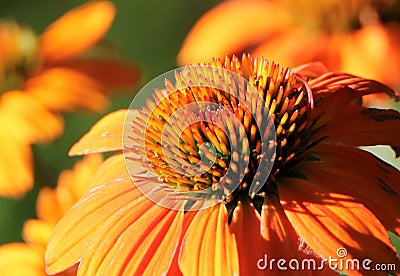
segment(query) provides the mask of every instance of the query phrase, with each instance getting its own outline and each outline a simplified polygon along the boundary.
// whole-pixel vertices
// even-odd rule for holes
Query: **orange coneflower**
[[[138,79],[138,73],[136,69],[126,63],[122,62],[110,57],[96,57],[96,54],[83,55],[85,51],[91,49],[104,35],[110,26],[115,15],[115,7],[110,1],[93,1],[71,10],[54,22],[41,34],[37,36],[28,28],[20,26],[14,22],[0,22],[0,124],[2,128],[0,135],[3,143],[0,149],[0,196],[22,196],[33,184],[31,152],[30,145],[33,143],[50,141],[62,134],[63,120],[57,113],[79,109],[95,111],[104,110],[108,102],[105,92],[115,88],[126,87],[134,84]]]
[[[279,0],[266,0],[262,1],[224,1],[213,8],[202,16],[189,32],[178,55],[178,64],[184,64],[195,63],[213,57],[222,57],[229,53],[237,54],[250,51],[255,55],[262,55],[274,60],[280,60],[282,65],[291,67],[314,61],[322,61],[331,71],[343,71],[380,81],[396,89],[400,89],[400,82],[397,74],[400,70],[400,51],[398,45],[400,41],[400,25],[396,22],[384,22],[380,17],[380,13],[389,9],[397,1],[373,0],[355,0],[344,2],[339,0],[321,1]],[[390,104],[387,98],[381,95],[363,97],[366,105]],[[400,5],[395,5],[393,9],[398,9]]]
[[[399,196],[400,192],[400,172],[357,146],[382,144],[392,145],[399,154],[400,115],[397,111],[365,108],[354,102],[357,98],[367,94],[384,92],[394,96],[393,90],[378,82],[344,73],[324,72],[324,67],[316,64],[292,69],[285,69],[262,58],[244,57],[240,60],[235,57],[215,60],[196,71],[198,67],[187,67],[176,73],[176,84],[167,79],[165,89],[155,91],[154,101],[148,100],[142,110],[122,110],[109,114],[93,127],[71,150],[72,155],[122,150],[124,144],[124,153],[110,157],[92,180],[98,186],[87,193],[60,221],[56,227],[46,253],[47,272],[52,275],[79,263],[78,275],[183,275],[280,275],[283,271],[267,265],[267,271],[257,265],[266,253],[269,258],[294,258],[299,261],[338,258],[338,250],[347,250],[347,255],[340,253],[343,260],[371,258],[374,263],[395,263],[398,269],[399,262],[387,231],[400,234]],[[248,80],[248,84],[231,81],[227,70]],[[189,106],[201,107],[204,102],[212,104],[193,112],[177,114]],[[352,275],[359,275],[368,271],[337,267]],[[193,173],[195,165],[209,165],[201,175]],[[272,173],[261,183],[252,181],[270,169]],[[320,271],[289,271],[289,275],[311,273]],[[277,150],[263,152],[262,148],[273,146]],[[333,272],[325,267],[324,275]],[[214,87],[217,82],[225,89]],[[229,117],[223,110],[229,111],[233,116]],[[276,137],[270,136],[275,127]],[[252,88],[257,92],[247,94]],[[244,167],[240,161],[247,160]]]
[[[23,230],[23,237],[26,243],[11,243],[0,246],[0,275],[45,275],[45,266],[44,257],[45,249],[55,226],[58,221],[76,202],[88,188],[90,179],[103,160],[102,155],[92,155],[86,157],[81,161],[77,162],[72,170],[66,170],[60,174],[56,188],[45,187],[40,190],[37,201],[37,219],[31,219],[25,222]],[[71,276],[74,269],[70,269]],[[66,273],[62,275],[70,275]]]

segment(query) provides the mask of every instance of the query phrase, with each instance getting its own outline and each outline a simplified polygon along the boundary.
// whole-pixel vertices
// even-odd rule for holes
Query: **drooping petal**
[[[394,263],[398,267],[400,262],[396,255],[393,245],[391,244],[386,230],[375,216],[361,203],[351,196],[344,194],[331,192],[328,187],[323,186],[317,181],[304,180],[292,178],[282,178],[280,181],[279,192],[281,201],[286,214],[289,220],[299,234],[312,249],[320,254],[325,258],[333,257],[345,261],[352,259],[363,260],[369,258],[375,263]],[[338,268],[353,275],[368,274],[361,266],[355,270],[350,267],[343,266]],[[346,250],[346,255],[342,259],[336,250],[343,248]],[[381,275],[386,275],[383,271]]]
[[[305,78],[315,78],[328,72],[328,70],[324,64],[320,62],[310,62],[312,63],[307,63],[299,66],[292,69],[293,71],[294,72],[301,75]]]
[[[311,250],[298,235],[286,216],[282,207],[275,197],[271,196],[265,198],[261,216],[261,232],[263,237],[267,240],[265,252],[267,252],[271,261],[272,258],[276,260],[282,258],[290,262],[291,259],[294,259],[301,263],[300,269],[288,269],[287,271],[279,270],[276,265],[269,269],[276,275],[286,274],[293,275],[337,275],[337,272],[332,270],[322,263],[322,258]],[[286,264],[284,267],[292,268]]]
[[[183,276],[183,274],[180,268],[179,267],[179,260],[180,248],[182,247],[183,243],[182,243],[187,231],[194,218],[197,213],[197,211],[187,211],[184,216],[182,226],[180,238],[178,244],[176,252],[175,250],[174,256],[172,260],[171,265],[167,274],[169,276]]]
[[[340,133],[339,135],[329,135],[332,140],[336,139],[341,142],[348,145],[358,146],[381,145],[400,146],[400,140],[395,138],[400,136],[400,113],[395,110],[386,110],[358,107],[351,108],[351,107],[346,110],[351,119],[347,120],[340,128],[338,127],[336,131]],[[332,129],[328,129],[329,133],[332,133]],[[334,139],[333,136],[337,136]]]
[[[179,266],[184,275],[234,275],[239,273],[238,254],[235,238],[228,224],[228,216],[226,208],[223,204],[218,204],[212,207],[198,211],[187,231],[183,240],[179,260]]]
[[[400,140],[396,137],[400,137],[400,112],[393,110],[384,110],[367,108],[351,103],[356,97],[358,93],[350,88],[345,87],[332,93],[327,93],[324,97],[320,98],[310,116],[310,122],[317,121],[314,127],[316,130],[313,135],[314,139],[325,137],[325,142],[339,143],[355,146],[384,145],[400,146]]]
[[[126,173],[119,177],[97,186],[89,192],[60,220],[55,229],[52,237],[47,248],[46,255],[47,273],[53,274],[64,270],[80,260],[88,245],[98,229],[104,222],[116,212],[132,201],[139,199],[144,203],[148,201],[136,187]]]
[[[222,58],[227,54],[240,52],[246,48],[260,42],[271,34],[290,25],[290,17],[288,11],[280,8],[275,3],[264,1],[224,1],[209,11],[199,20],[188,34],[178,55],[178,62],[180,65],[202,62],[216,56]]]
[[[115,15],[115,7],[111,1],[92,1],[87,3],[69,11],[49,26],[40,37],[40,51],[46,63],[55,63],[79,54],[92,46],[101,39],[110,27]]]
[[[240,275],[280,275],[337,275],[337,273],[321,265],[322,260],[300,243],[300,238],[295,231],[284,213],[280,203],[268,197],[265,200],[262,210],[261,217],[254,208],[248,201],[239,202],[233,213],[231,227],[234,233],[238,248],[240,271]],[[280,259],[285,259],[286,263],[281,265],[282,269],[278,268],[276,261]],[[295,263],[290,266],[288,264],[291,259],[295,259],[300,264],[297,270]],[[302,263],[306,263],[303,270]]]
[[[238,252],[240,275],[263,275],[266,273],[257,266],[259,259],[263,259],[265,253],[269,253],[267,246],[267,241],[262,236],[262,230],[260,220],[260,216],[255,209],[250,203],[248,199],[244,201],[239,201],[237,206],[234,211],[232,216],[231,229],[235,236],[235,238],[238,248]]]
[[[276,250],[276,252],[280,252],[276,256],[280,257],[287,255],[289,256],[297,254],[299,250],[297,245],[299,242],[299,237],[285,215],[281,205],[276,201],[278,200],[268,196],[269,197],[265,197],[261,217],[262,215],[262,220],[261,224],[263,237],[269,242],[268,247],[269,250]]]
[[[74,144],[69,153],[71,155],[79,155],[92,153],[113,151],[122,150],[122,140],[123,132],[127,110],[123,109],[108,114],[99,121],[91,128],[89,132],[84,135],[78,142]]]
[[[25,88],[29,93],[35,97],[49,109],[58,112],[70,111],[80,109],[86,109],[97,112],[104,110],[108,104],[108,98],[103,94],[104,89],[97,81],[82,73],[66,67],[54,67],[44,71],[40,74],[26,81]]]
[[[110,89],[129,87],[135,84],[139,81],[140,76],[139,69],[129,64],[125,63],[121,61],[109,60],[92,60],[85,59],[81,60],[72,60],[62,65],[78,71],[90,77],[100,83],[102,87],[104,87],[107,92]]]
[[[44,249],[40,247],[31,246],[24,243],[11,243],[4,245],[0,246],[0,275],[13,275],[20,276],[24,275],[41,276],[45,276],[44,267],[43,253]]]
[[[389,87],[377,81],[356,76],[348,73],[338,72],[329,72],[309,81],[309,83],[315,95],[316,94],[331,92],[334,92],[341,88],[346,86],[350,88],[355,90],[359,96],[369,95],[367,94],[385,93],[390,96],[396,100],[400,99],[396,91]]]
[[[168,271],[179,241],[184,213],[180,211],[171,210],[154,204],[148,200],[144,201],[140,198],[129,203],[120,209],[107,219],[101,227],[96,233],[91,242],[89,248],[82,257],[82,262],[79,268],[78,275],[94,275],[98,274],[111,275],[163,275]]]
[[[350,147],[336,145],[322,144],[312,150],[313,154],[323,161],[307,163],[300,168],[310,181],[317,182],[331,191],[337,193],[342,192],[352,196],[372,211],[382,223],[385,229],[397,233],[400,237],[400,172],[396,169],[380,160],[368,152]],[[351,168],[351,170],[345,170],[342,168]]]
[[[104,183],[91,184],[94,188],[85,194],[69,211],[59,222],[53,232],[53,236],[48,245],[46,253],[46,257],[47,273],[52,274],[63,271],[72,265],[83,259],[83,255],[91,244],[98,242],[97,238],[102,239],[102,229],[107,226],[107,221],[114,219],[120,212],[124,212],[128,216],[136,216],[142,225],[149,222],[150,218],[144,221],[140,217],[155,206],[154,202],[147,199],[146,195],[154,194],[153,199],[161,201],[166,198],[163,190],[158,189],[154,189],[154,183],[141,184],[141,190],[138,190],[126,170],[122,153],[105,160],[102,166],[102,170],[98,170],[92,179],[99,181],[108,181]],[[130,167],[130,173],[137,174],[142,172],[144,168],[139,165]],[[183,206],[184,201],[177,201],[176,206],[178,210]],[[108,173],[110,165],[122,167],[114,170]],[[179,233],[171,232],[170,235],[176,235],[176,242],[179,238]],[[169,218],[179,224],[179,217],[176,222],[171,214]],[[107,233],[108,234],[117,233],[122,228],[116,228],[117,232]],[[107,251],[98,251],[99,254],[107,253]],[[153,234],[158,233],[154,227],[154,231]],[[164,226],[169,223],[169,219]],[[168,267],[164,269],[167,271]]]

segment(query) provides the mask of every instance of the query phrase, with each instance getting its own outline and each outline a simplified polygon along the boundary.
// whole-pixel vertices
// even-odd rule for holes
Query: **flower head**
[[[115,15],[115,7],[110,1],[92,1],[69,11],[54,22],[41,35],[36,35],[31,29],[21,26],[14,22],[2,21],[0,25],[0,121],[2,128],[0,135],[5,142],[0,148],[0,195],[17,197],[26,193],[33,186],[33,169],[30,145],[34,143],[51,141],[62,134],[63,128],[63,122],[59,113],[81,109],[100,112],[105,109],[108,103],[106,93],[115,88],[128,87],[138,82],[138,73],[137,69],[126,63],[113,58],[87,54],[102,38],[111,25]]]
[[[90,191],[61,219],[47,248],[46,259],[48,274],[57,273],[79,262],[78,275],[101,273],[131,275],[234,275],[264,275],[257,263],[266,253],[271,258],[311,259],[323,264],[322,259],[336,256],[338,248],[345,248],[348,253],[344,260],[372,258],[375,263],[400,263],[386,230],[400,234],[399,200],[400,188],[400,172],[356,146],[383,144],[393,146],[398,154],[399,112],[392,110],[369,109],[354,103],[359,97],[373,93],[385,93],[394,96],[393,90],[378,82],[343,73],[327,72],[320,64],[311,64],[293,69],[281,67],[264,59],[244,55],[241,60],[235,57],[215,60],[199,67],[189,66],[175,74],[175,82],[166,79],[165,88],[157,91],[141,110],[120,110],[105,116],[71,150],[70,154],[85,154],[110,151],[125,151],[108,158],[91,181],[99,185]],[[357,275],[365,272],[341,266],[346,273]],[[232,82],[230,77],[237,74],[248,82]],[[261,182],[263,171],[272,172]],[[271,273],[278,275],[281,271],[271,268]],[[325,267],[324,275],[333,272]]]
[[[40,190],[37,201],[37,219],[30,219],[25,222],[23,229],[23,237],[26,243],[13,243],[5,244],[0,246],[0,274],[5,275],[45,275],[45,268],[44,257],[45,249],[55,226],[58,221],[76,202],[84,193],[88,188],[88,184],[95,171],[100,165],[103,159],[100,155],[92,155],[86,157],[81,161],[76,163],[72,170],[65,170],[60,174],[56,188],[45,187]],[[76,268],[71,268],[61,275],[75,275]]]

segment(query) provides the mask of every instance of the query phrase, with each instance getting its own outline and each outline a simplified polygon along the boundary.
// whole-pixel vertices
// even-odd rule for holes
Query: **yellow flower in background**
[[[98,56],[88,53],[102,38],[110,27],[115,15],[115,7],[111,1],[92,1],[69,11],[54,22],[41,34],[37,36],[28,28],[21,26],[14,22],[0,21],[0,123],[1,127],[0,136],[2,143],[0,147],[0,196],[18,197],[25,194],[33,186],[33,170],[31,144],[41,142],[48,142],[60,136],[63,131],[63,121],[59,114],[79,109],[99,112],[105,109],[108,104],[107,93],[114,89],[132,86],[138,82],[139,76],[138,70],[127,63],[111,57]]]
[[[189,66],[186,83],[194,83],[197,78],[203,83],[222,82],[229,91],[208,87],[192,85],[179,88],[183,77],[175,72],[176,80],[166,80],[165,89],[157,90],[141,110],[119,110],[105,116],[79,141],[72,147],[70,154],[75,155],[114,151],[133,152],[130,158],[118,153],[106,160],[91,181],[96,187],[84,195],[78,202],[58,223],[46,251],[47,273],[59,273],[79,262],[78,275],[266,275],[281,275],[282,270],[264,271],[257,268],[257,261],[267,253],[269,258],[321,259],[335,256],[338,248],[348,249],[345,260],[372,258],[375,263],[394,263],[398,269],[400,263],[387,231],[400,234],[399,198],[400,194],[400,172],[357,146],[382,144],[394,146],[399,154],[400,115],[397,111],[365,108],[355,103],[355,99],[367,94],[384,93],[394,96],[393,90],[378,82],[339,72],[326,72],[322,66],[313,63],[295,69],[283,68],[262,58],[244,57],[240,60],[235,57],[211,61],[211,71],[196,71]],[[234,177],[224,178],[223,185],[238,184],[233,192],[211,207],[202,209],[191,208],[209,199],[206,192],[195,197],[172,197],[166,197],[163,188],[168,192],[173,188],[188,192],[211,187],[222,193],[226,190],[215,184],[226,172],[230,161]],[[224,78],[217,68],[225,68],[243,76],[264,100],[266,110],[248,95],[248,106],[236,98],[248,91]],[[177,168],[187,167],[210,153],[203,146],[207,143],[213,145],[217,152],[210,168],[203,174],[194,175],[174,170],[167,158],[179,163]],[[177,124],[170,124],[169,118],[183,107],[202,102],[219,103],[218,108],[203,108],[197,115],[201,120],[188,126],[179,124],[191,118],[178,117]],[[274,162],[271,173],[256,195],[250,192],[252,179],[257,177],[257,168],[263,158]],[[260,149],[262,144],[270,146],[269,127],[263,133],[258,127],[262,122],[274,124],[276,131],[276,154],[261,156]],[[240,168],[241,153],[232,148],[251,150],[248,166]],[[169,209],[148,199],[150,194],[161,202],[184,205],[184,209]],[[224,133],[204,118],[210,118],[227,125],[228,132]],[[342,268],[349,275],[360,275],[366,271]],[[306,271],[311,274],[319,272],[323,275],[338,274],[328,269],[324,271]],[[223,117],[221,109],[231,110],[235,117]],[[304,241],[308,250],[299,250],[299,241]],[[239,121],[242,128],[232,127],[233,118]],[[290,271],[290,275],[304,275],[305,271]],[[145,145],[136,138],[145,133]],[[123,142],[123,137],[131,143],[129,148]],[[167,130],[166,140],[162,140],[161,134]],[[147,174],[151,170],[156,171],[155,175]]]
[[[255,55],[265,56],[272,60],[280,60],[282,66],[297,66],[308,62],[317,61],[323,62],[330,70],[347,72],[364,77],[378,80],[396,89],[400,89],[400,79],[397,74],[400,70],[400,24],[393,22],[381,22],[379,15],[380,10],[389,9],[397,1],[374,0],[354,0],[350,1],[330,0],[326,1],[312,0],[276,0],[254,1],[225,1],[217,5],[202,16],[189,32],[178,55],[178,61],[180,65],[199,62],[216,56],[222,58],[227,54],[249,52]],[[363,97],[367,105],[378,104],[388,104],[387,98],[375,95]]]
[[[65,170],[60,174],[57,185],[54,189],[49,187],[42,188],[39,193],[37,200],[37,219],[31,219],[25,222],[23,230],[23,237],[26,243],[11,243],[0,246],[0,275],[45,275],[45,266],[44,257],[45,249],[55,226],[59,219],[73,206],[89,187],[89,183],[90,179],[102,162],[102,155],[91,155],[76,163],[72,170]],[[61,275],[75,275],[76,268],[71,268]]]

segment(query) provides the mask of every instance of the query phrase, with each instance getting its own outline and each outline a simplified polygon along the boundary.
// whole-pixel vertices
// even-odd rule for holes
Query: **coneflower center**
[[[246,79],[255,90],[257,94],[245,95],[247,90],[239,85],[233,85],[224,79],[209,79],[215,77],[203,72],[198,74],[189,68],[189,79],[184,80],[187,86],[180,86],[182,76],[177,73],[175,86],[167,80],[165,90],[157,90],[154,95],[154,100],[148,100],[143,112],[148,118],[146,122],[137,122],[132,128],[135,133],[142,133],[145,127],[144,152],[139,152],[139,156],[145,154],[151,168],[166,187],[188,192],[205,190],[211,188],[212,194],[227,202],[234,202],[243,192],[254,198],[274,191],[272,184],[279,173],[295,165],[302,157],[304,151],[302,146],[306,127],[305,115],[312,106],[312,100],[306,83],[288,68],[283,68],[262,58],[252,58],[245,55],[240,62],[236,57],[213,61],[209,66],[230,70]],[[219,89],[205,85],[190,86],[191,80],[198,83],[200,77],[200,83],[223,82],[224,89]],[[272,168],[270,175],[261,181],[256,181],[266,166]],[[203,193],[204,197],[211,196],[210,193]],[[191,106],[186,111],[182,111],[186,106]]]

